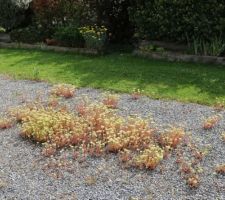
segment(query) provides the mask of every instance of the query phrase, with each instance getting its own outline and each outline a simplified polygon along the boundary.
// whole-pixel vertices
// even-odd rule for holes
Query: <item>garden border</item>
[[[190,62],[198,63],[211,64],[225,65],[225,57],[209,56],[205,56],[191,55],[174,52],[159,52],[161,53],[153,52],[148,52],[141,50],[134,50],[133,55],[134,55],[146,58],[161,60],[175,61]]]
[[[52,50],[56,52],[65,52],[76,53],[90,55],[100,55],[103,54],[96,49],[80,48],[63,47],[59,46],[48,46],[44,44],[35,44],[17,43],[10,43],[0,42],[0,47],[5,48],[14,48],[29,49],[46,50]]]

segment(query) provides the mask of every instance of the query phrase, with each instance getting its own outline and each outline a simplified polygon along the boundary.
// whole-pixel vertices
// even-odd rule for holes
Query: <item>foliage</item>
[[[80,28],[80,32],[82,35],[85,41],[85,44],[87,48],[99,49],[99,50],[103,49],[103,48],[105,45],[107,37],[107,33],[106,35],[107,29],[103,26],[100,27],[96,26],[85,26]]]
[[[133,0],[132,7],[128,10],[130,10],[130,16],[131,20],[135,25],[136,29],[136,33],[139,37],[157,40],[188,41],[187,39],[199,38],[207,40],[211,38],[217,37],[221,35],[224,36],[225,26],[225,5],[223,0],[209,0],[202,2],[203,1],[187,0],[180,1],[174,0],[162,0],[158,1],[152,0]]]
[[[156,52],[161,53],[165,51],[166,50],[162,47],[160,47],[150,44],[149,45],[141,46],[140,49],[141,51],[152,52]]]
[[[159,166],[162,160],[165,159],[167,154],[175,152],[177,157],[177,161],[181,174],[190,188],[197,188],[200,183],[200,176],[201,170],[199,165],[203,158],[204,154],[187,134],[182,129],[172,127],[163,134],[159,136],[153,124],[149,122],[149,119],[145,119],[138,117],[130,117],[126,118],[121,116],[113,110],[101,103],[95,103],[91,104],[86,101],[82,102],[81,106],[77,106],[77,112],[72,112],[64,106],[59,104],[53,106],[37,101],[22,107],[15,108],[10,111],[11,116],[21,123],[21,136],[43,144],[43,154],[46,156],[51,156],[57,153],[59,149],[72,147],[74,151],[74,159],[78,159],[79,155],[84,158],[87,156],[99,156],[111,152],[119,155],[120,160],[124,165],[153,170]],[[224,173],[224,165],[216,169],[217,173]],[[92,180],[86,182],[92,183]]]
[[[154,136],[153,138],[154,132],[154,128],[150,126],[149,125],[148,121],[137,117],[135,118],[129,118],[127,122],[122,125],[119,132],[114,134],[109,137],[109,140],[107,148],[110,152],[117,152],[121,150],[127,149],[132,150],[138,150],[146,148],[150,143],[154,141]]]
[[[219,174],[225,175],[225,164],[220,164],[222,165],[218,165],[215,169],[215,171]]]
[[[19,123],[21,123],[23,120],[29,113],[31,109],[32,108],[21,106],[19,107],[10,109],[9,112],[11,116],[15,118],[15,120]]]
[[[192,174],[187,180],[187,184],[192,188],[197,188],[198,187],[200,183],[199,176],[195,174]]]
[[[2,27],[0,25],[0,33],[4,33],[6,30]]]
[[[39,67],[34,67],[33,70],[33,75],[32,80],[38,81],[39,79],[40,81],[40,72],[38,68]]]
[[[58,26],[66,25],[71,24],[79,24],[81,19],[86,17],[83,14],[85,8],[83,2],[84,1],[70,0],[33,0],[32,5],[32,6],[35,16],[37,23],[47,29],[51,29],[51,30]]]
[[[86,106],[83,113],[80,115],[76,115],[59,106],[55,108],[49,107],[43,107],[43,105],[35,105],[27,107],[22,107],[16,108],[11,111],[11,116],[12,116],[22,123],[22,128],[21,135],[24,137],[29,138],[37,142],[46,143],[46,147],[45,152],[49,153],[53,152],[57,149],[72,145],[76,145],[85,150],[93,155],[99,154],[102,152],[112,152],[117,153],[121,150],[128,149],[135,151],[144,149],[149,146],[150,143],[154,142],[153,135],[155,130],[148,126],[148,121],[140,118],[131,118],[127,121],[102,104],[92,104]]]
[[[45,36],[42,31],[42,29],[40,29],[37,27],[33,26],[29,26],[29,27],[17,29],[11,31],[10,33],[10,37],[12,41],[17,42],[30,43],[34,43],[43,42],[45,38]]]
[[[4,118],[0,118],[0,130],[3,129],[7,129],[12,127],[13,123],[12,119]]]
[[[75,87],[73,85],[67,84],[57,84],[59,85],[55,85],[52,90],[51,92],[53,95],[60,96],[67,98],[70,98],[74,96],[75,92]]]
[[[134,164],[140,168],[145,168],[150,169],[152,170],[156,168],[163,159],[164,152],[162,148],[161,149],[158,145],[152,144],[150,146],[145,149],[143,150],[145,151],[140,152],[140,154],[134,158]]]
[[[78,47],[82,47],[84,44],[84,40],[77,27],[75,26],[71,26],[71,25],[69,26],[59,27],[55,32],[53,37],[63,45],[65,46]]]
[[[221,111],[225,109],[225,99],[218,99],[217,97],[216,101],[217,102],[213,105],[215,110],[217,111]]]
[[[208,130],[213,128],[218,124],[221,119],[221,116],[219,115],[216,115],[212,116],[206,119],[205,120],[203,124],[203,129]]]
[[[128,7],[132,6],[132,1],[130,0],[102,0],[96,1],[90,0],[86,0],[86,2],[89,6],[89,10],[90,8],[92,10],[92,14],[89,18],[93,19],[92,24],[102,25],[102,24],[106,26],[110,35],[109,40],[115,42],[121,42],[125,40],[127,41],[132,37],[133,31],[133,27],[129,19]]]
[[[108,108],[112,108],[113,109],[117,108],[119,99],[118,95],[106,94],[103,100],[103,104],[107,106]]]
[[[178,164],[180,173],[181,173],[183,179],[185,179],[187,184],[190,188],[197,188],[200,184],[200,176],[199,176],[203,171],[203,170],[200,165],[205,155],[206,154],[202,151],[200,149],[193,141],[194,140],[190,137],[191,136],[186,134],[183,138],[182,144],[178,146],[175,150],[177,159],[176,162]]]
[[[216,38],[212,39],[208,40],[210,41],[206,41],[202,39],[193,39],[193,43],[192,41],[189,45],[189,53],[192,53],[196,55],[200,55],[219,56],[223,54],[225,50],[225,41],[220,38]]]
[[[130,4],[130,0],[101,0],[99,1],[87,0],[35,0],[33,2],[33,9],[37,20],[39,24],[46,28],[54,27],[60,25],[71,24],[75,24],[83,26],[86,25],[95,25],[93,24],[101,25],[105,25],[109,29],[110,35],[110,39],[120,41],[124,39],[131,38],[132,34],[131,26],[129,22],[129,17],[127,9]]]
[[[27,19],[26,18],[26,10],[27,10],[29,6],[30,0],[0,0],[0,14],[1,12],[0,19],[0,26],[4,27],[6,30],[10,30],[17,27],[26,20],[29,20]]]
[[[170,129],[165,131],[165,133],[162,133],[159,138],[159,142],[162,146],[166,147],[175,148],[181,143],[183,138],[185,134],[184,130],[180,128],[171,127],[173,128]]]
[[[144,91],[139,89],[134,88],[131,94],[131,98],[134,100],[136,100],[140,99],[140,98],[142,95]]]

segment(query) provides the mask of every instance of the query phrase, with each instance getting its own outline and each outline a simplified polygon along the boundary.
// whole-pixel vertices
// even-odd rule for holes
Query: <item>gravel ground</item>
[[[100,158],[90,158],[83,162],[71,161],[67,151],[61,152],[57,159],[41,157],[41,147],[23,139],[18,135],[19,127],[15,127],[4,131],[0,131],[0,199],[18,199],[37,200],[53,199],[106,200],[121,200],[125,199],[129,200],[174,199],[213,199],[225,199],[225,184],[223,176],[214,174],[214,167],[218,164],[225,163],[225,145],[221,139],[221,133],[225,131],[225,112],[220,112],[223,118],[216,127],[209,131],[202,130],[202,123],[205,117],[213,116],[215,112],[212,108],[195,104],[185,104],[173,101],[164,101],[154,100],[144,97],[136,101],[132,100],[128,94],[121,95],[119,106],[119,113],[125,116],[137,114],[143,116],[152,116],[156,124],[163,126],[172,125],[178,125],[184,127],[186,131],[192,132],[194,140],[198,146],[205,146],[210,145],[211,149],[202,162],[202,166],[204,170],[201,176],[201,186],[197,189],[189,189],[184,180],[182,180],[174,157],[172,156],[162,162],[162,166],[153,171],[149,171],[123,168],[119,163],[117,157],[110,155]],[[39,96],[46,98],[51,88],[49,84],[41,82],[23,81],[17,81],[0,77],[0,114],[3,115],[9,107],[23,104],[24,99],[33,100]],[[64,102],[72,108],[84,94],[94,100],[98,101],[101,97],[101,91],[87,88],[77,90],[77,96]],[[66,166],[51,167],[64,159]],[[48,168],[45,167],[47,162]]]

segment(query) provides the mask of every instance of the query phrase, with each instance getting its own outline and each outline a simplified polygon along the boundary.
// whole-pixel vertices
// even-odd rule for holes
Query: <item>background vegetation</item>
[[[29,25],[41,27],[42,33],[51,38],[58,26],[74,25],[79,26],[96,25],[100,26],[104,25],[108,30],[108,35],[109,41],[114,42],[130,41],[133,39],[147,39],[186,42],[191,42],[197,40],[211,41],[215,38],[224,38],[225,26],[225,7],[224,0],[207,0],[203,1],[187,0],[180,1],[174,0],[162,0],[158,1],[154,0],[32,0],[4,0],[0,0],[0,25],[9,30],[16,27]],[[29,15],[33,17],[27,17]]]

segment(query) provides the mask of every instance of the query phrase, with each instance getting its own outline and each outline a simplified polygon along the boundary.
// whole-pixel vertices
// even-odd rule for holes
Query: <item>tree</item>
[[[24,23],[29,18],[26,18],[26,15],[29,14],[28,7],[29,9],[29,5],[32,0],[0,0],[0,14],[1,12],[0,19],[0,26],[4,27],[6,30],[10,30],[19,26]]]

